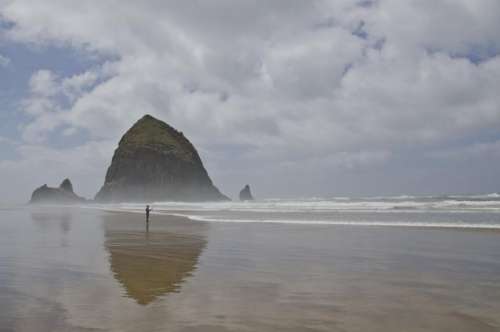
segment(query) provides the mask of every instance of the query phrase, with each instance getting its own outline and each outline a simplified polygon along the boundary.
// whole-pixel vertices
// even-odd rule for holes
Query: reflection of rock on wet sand
[[[51,222],[59,221],[59,226],[63,234],[68,234],[71,229],[71,225],[72,215],[70,210],[62,210],[52,209],[50,210],[44,210],[38,211],[36,210],[31,212],[31,217],[34,222],[36,222],[36,225],[42,228],[46,228],[50,227]]]
[[[146,233],[137,216],[130,217],[123,214],[116,214],[105,217],[105,231],[106,241],[105,245],[110,255],[110,267],[115,277],[124,288],[128,296],[134,299],[141,305],[147,305],[159,297],[178,290],[183,281],[195,271],[198,259],[206,244],[205,238],[201,235],[191,232],[183,232],[176,228],[174,232],[168,231],[168,227],[157,230],[153,227],[153,231]],[[119,216],[126,219],[135,217],[135,225],[130,226],[127,222],[116,222]]]

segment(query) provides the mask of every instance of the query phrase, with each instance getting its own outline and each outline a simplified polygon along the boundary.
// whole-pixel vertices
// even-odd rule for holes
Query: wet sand
[[[421,228],[193,222],[179,217],[153,216],[148,233],[142,216],[137,214],[113,213],[87,209],[64,209],[39,208],[0,210],[0,331],[369,331],[500,331],[500,233],[495,231]]]

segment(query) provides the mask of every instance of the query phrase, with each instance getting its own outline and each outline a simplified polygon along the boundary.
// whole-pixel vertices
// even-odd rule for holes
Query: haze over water
[[[496,229],[408,227],[380,227],[380,221],[391,223],[451,222],[453,217],[467,225],[488,224],[497,229],[498,214],[492,205],[479,211],[462,206],[451,209],[409,208],[403,211],[388,207],[398,201],[407,203],[414,199],[391,198],[387,206],[376,208],[366,200],[294,201],[270,201],[250,203],[205,204],[167,203],[154,205],[155,212],[196,215],[201,219],[220,219],[227,222],[197,221],[165,215],[152,215],[149,232],[145,230],[144,216],[137,213],[111,212],[92,207],[70,208],[45,207],[4,209],[0,212],[0,331],[7,331],[354,331],[498,331],[500,326],[500,232]],[[352,226],[359,220],[376,221],[369,226],[363,224]],[[318,216],[328,219],[328,223],[314,223]],[[138,208],[142,206],[121,205],[122,209]],[[381,205],[386,199],[371,199]],[[348,220],[343,224],[335,224],[335,220]],[[350,205],[348,209],[341,210],[342,204]]]

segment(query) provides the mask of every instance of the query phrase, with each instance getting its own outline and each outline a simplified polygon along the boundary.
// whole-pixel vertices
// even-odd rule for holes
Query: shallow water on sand
[[[203,223],[175,217],[153,216],[148,233],[141,215],[82,209],[37,208],[2,210],[0,216],[0,331],[289,331],[500,331],[500,231],[325,225],[299,225],[244,223]]]

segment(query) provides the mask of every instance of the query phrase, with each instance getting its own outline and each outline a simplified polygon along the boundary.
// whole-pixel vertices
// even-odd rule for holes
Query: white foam
[[[484,195],[481,199],[470,196],[461,196],[457,198],[446,197],[440,198],[401,196],[389,198],[369,199],[334,198],[330,199],[284,200],[275,199],[250,202],[206,202],[200,203],[178,202],[160,202],[152,203],[154,214],[163,214],[183,216],[195,220],[210,222],[241,222],[264,223],[307,224],[369,226],[432,227],[459,228],[475,228],[500,229],[500,201],[489,195]],[[134,203],[127,204],[105,205],[97,207],[110,211],[124,211],[140,213],[144,213],[144,204]],[[486,213],[482,215],[467,217],[469,213]],[[421,222],[426,219],[425,214],[429,214],[429,222]],[[359,220],[365,213],[368,220]],[[356,216],[349,220],[350,213]],[[388,218],[389,213],[394,215]],[[443,215],[437,218],[436,214]],[[417,213],[422,216],[415,217]]]
[[[245,212],[269,212],[276,213],[299,212],[365,211],[372,212],[413,211],[434,212],[447,211],[445,212],[461,211],[475,211],[479,210],[500,211],[500,200],[470,200],[446,199],[433,201],[423,200],[395,200],[391,201],[383,200],[306,200],[299,201],[287,200],[270,200],[250,202],[223,202],[201,203],[169,202],[157,202],[152,204],[155,209],[165,210],[186,211],[222,211]],[[144,204],[122,204],[118,206],[123,209],[142,209]]]
[[[390,227],[402,227],[425,228],[443,228],[478,229],[500,229],[500,224],[476,223],[478,224],[457,222],[395,222],[373,221],[349,221],[313,220],[304,220],[282,219],[245,219],[233,218],[229,219],[225,218],[209,217],[196,215],[192,215],[173,213],[158,213],[160,214],[184,217],[197,221],[225,223],[265,223],[286,224],[309,225],[321,225],[344,226],[367,226]]]
[[[309,225],[351,226],[380,227],[399,227],[422,228],[443,228],[466,229],[486,229],[495,230],[500,229],[500,224],[496,223],[469,223],[460,221],[452,222],[415,222],[393,221],[360,221],[338,220],[323,220],[313,219],[309,220],[299,219],[278,219],[260,218],[248,219],[236,217],[232,218],[228,218],[213,216],[203,216],[185,213],[177,213],[165,211],[157,211],[152,213],[156,215],[167,215],[183,217],[196,221],[204,222],[227,223],[259,223],[282,224]],[[101,206],[99,209],[112,212],[126,212],[142,214],[143,210],[133,209],[124,210],[124,209]]]

